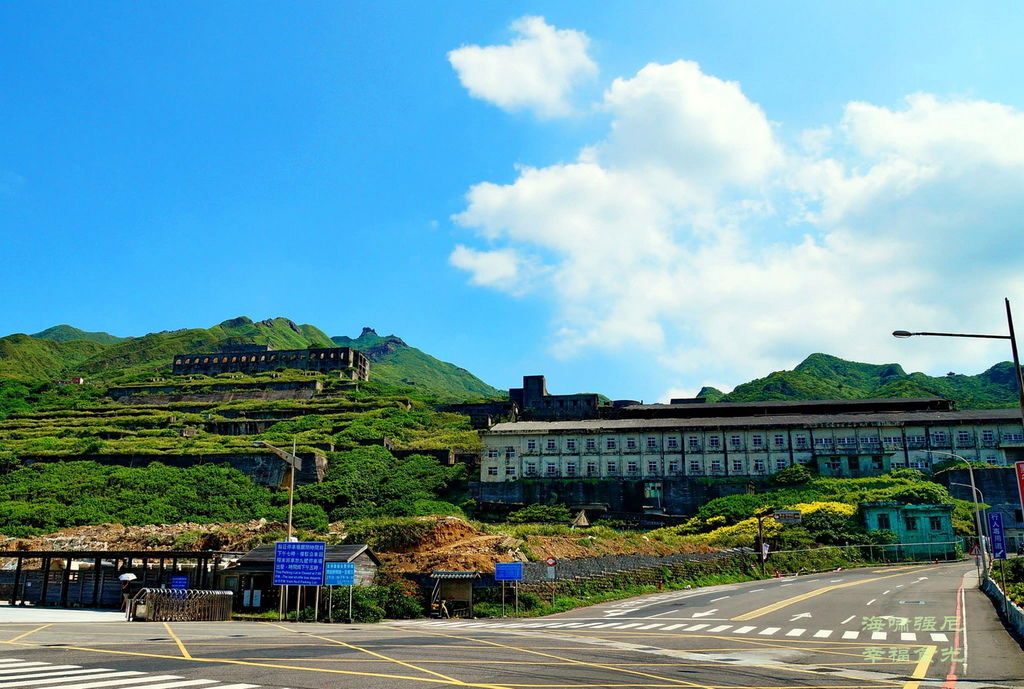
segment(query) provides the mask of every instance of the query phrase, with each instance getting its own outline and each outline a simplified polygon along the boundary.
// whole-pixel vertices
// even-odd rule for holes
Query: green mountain
[[[906,373],[899,364],[870,364],[847,361],[827,354],[816,353],[809,356],[792,370],[778,371],[738,386],[727,395],[714,388],[704,387],[698,395],[711,401],[736,402],[778,400],[844,399],[936,396],[955,400],[960,408],[987,408],[1013,406],[1017,403],[1017,391],[1012,362],[1002,362],[977,375],[950,374],[939,378],[919,373]]]
[[[30,336],[34,338],[49,340],[56,342],[64,342],[74,340],[86,340],[103,344],[114,344],[123,341],[125,338],[118,337],[105,332],[87,332],[69,325],[63,324],[48,328]]]
[[[30,383],[43,382],[79,374],[91,380],[125,382],[167,372],[172,357],[178,354],[212,351],[222,346],[240,344],[268,344],[277,349],[298,349],[310,347],[351,346],[365,352],[373,363],[371,379],[386,384],[415,387],[444,399],[464,400],[500,396],[501,392],[485,383],[466,370],[435,358],[407,344],[393,334],[383,338],[367,327],[358,338],[339,337],[332,339],[313,325],[299,325],[286,318],[275,318],[256,322],[246,317],[236,317],[209,328],[185,329],[152,333],[139,337],[119,338],[103,333],[91,333],[66,325],[55,326],[34,335],[16,334],[0,338],[0,378]]]
[[[462,400],[481,398],[501,397],[505,394],[485,383],[467,370],[450,363],[442,361],[406,343],[395,335],[380,336],[371,328],[365,327],[357,338],[338,336],[331,338],[335,344],[354,348],[364,353],[372,362],[371,379],[389,384],[422,388],[439,396]]]

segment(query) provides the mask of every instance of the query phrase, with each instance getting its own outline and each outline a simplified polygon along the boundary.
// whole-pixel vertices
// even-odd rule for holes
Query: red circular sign
[[[547,566],[552,567],[556,565],[557,564],[557,560],[553,557],[550,557],[546,558],[545,563]]]

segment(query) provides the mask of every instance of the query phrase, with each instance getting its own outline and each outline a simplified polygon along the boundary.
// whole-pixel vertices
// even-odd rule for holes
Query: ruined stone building
[[[370,361],[362,352],[348,347],[337,347],[316,349],[276,350],[267,345],[247,345],[227,348],[217,352],[194,354],[181,354],[174,357],[172,371],[176,375],[186,375],[191,374],[212,376],[227,372],[256,373],[274,371],[278,369],[294,369],[324,372],[337,371],[347,378],[360,381],[369,380]]]

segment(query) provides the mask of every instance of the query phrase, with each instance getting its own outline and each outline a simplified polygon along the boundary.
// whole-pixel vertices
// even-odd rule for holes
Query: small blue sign
[[[188,589],[189,581],[189,577],[186,575],[175,575],[170,577],[170,588],[174,590],[181,590]]]
[[[330,586],[339,585],[353,586],[355,578],[355,563],[349,562],[327,562],[325,566],[325,584]]]
[[[1006,559],[1007,557],[1002,517],[1002,513],[990,512],[987,514],[989,524],[989,528],[992,544],[992,550],[994,559]]]
[[[498,581],[518,581],[523,579],[523,566],[521,562],[516,562],[512,563],[496,563],[494,578]]]
[[[323,583],[326,546],[325,542],[276,542],[275,547],[273,586],[319,586]]]

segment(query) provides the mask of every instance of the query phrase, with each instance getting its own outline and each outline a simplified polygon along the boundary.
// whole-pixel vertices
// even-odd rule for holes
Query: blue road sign
[[[188,588],[189,578],[187,575],[175,575],[170,577],[170,588],[176,590],[183,590]]]
[[[494,578],[498,581],[518,581],[523,579],[523,566],[521,562],[515,562],[511,563],[496,563]]]
[[[1006,559],[1007,555],[1005,541],[1002,514],[994,512],[989,512],[987,516],[988,517],[989,527],[992,543],[992,551],[994,559]]]
[[[276,542],[275,547],[273,586],[320,586],[323,582],[326,547],[325,542]]]
[[[353,586],[355,577],[355,563],[351,562],[327,562],[325,566],[325,585],[342,585]]]

